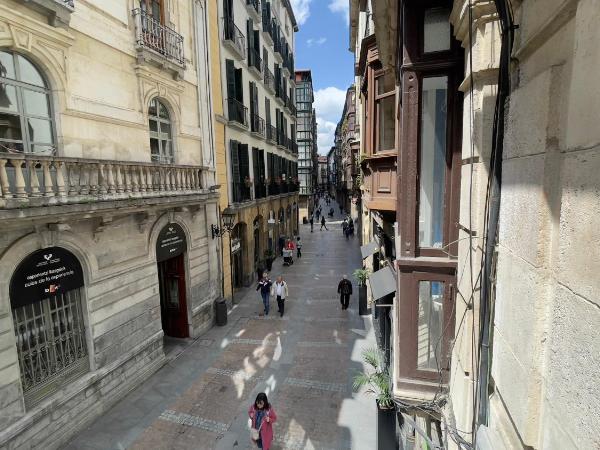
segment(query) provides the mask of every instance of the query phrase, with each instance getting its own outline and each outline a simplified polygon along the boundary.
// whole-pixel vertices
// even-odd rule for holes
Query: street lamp
[[[234,228],[235,224],[234,224],[236,213],[229,207],[221,212],[221,226],[220,228],[215,225],[211,225],[212,239],[215,239],[215,237],[222,237],[225,233],[229,233]]]

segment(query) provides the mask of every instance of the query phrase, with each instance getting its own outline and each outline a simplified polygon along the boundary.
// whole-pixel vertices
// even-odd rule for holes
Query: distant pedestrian
[[[270,299],[269,298],[271,290],[272,282],[268,277],[268,273],[266,271],[260,280],[256,289],[258,291],[259,289],[261,295],[264,307],[264,314],[267,315],[269,314]]]
[[[279,276],[276,282],[272,285],[271,290],[271,294],[277,299],[278,307],[278,312],[280,313],[280,317],[283,317],[284,312],[285,300],[288,295],[288,287],[287,283],[283,280],[282,276]]]
[[[322,230],[324,226],[327,231],[328,229],[326,225],[326,221],[324,216],[322,216],[321,221],[321,225],[320,230]]]
[[[311,214],[310,219],[311,234],[313,232],[314,220],[313,216]]]
[[[344,235],[346,234],[346,230],[348,225],[347,220],[348,219],[344,219],[342,223],[342,230]]]
[[[302,243],[301,238],[300,236],[297,236],[296,244],[297,252],[297,257],[300,258],[301,258],[302,255],[301,254]]]
[[[280,235],[278,242],[279,246],[280,256],[283,256],[283,251],[285,247],[285,237],[284,235]]]
[[[343,279],[339,282],[337,291],[340,295],[340,301],[342,306],[342,310],[346,310],[348,308],[350,297],[352,294],[352,283],[347,279],[347,275],[343,275]]]
[[[251,438],[258,448],[265,450],[269,450],[273,439],[273,423],[277,421],[277,416],[273,408],[269,403],[265,393],[259,393],[256,398],[255,402],[249,408],[248,413],[251,424]]]

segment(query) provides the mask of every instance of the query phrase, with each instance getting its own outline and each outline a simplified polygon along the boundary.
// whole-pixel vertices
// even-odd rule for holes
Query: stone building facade
[[[215,191],[215,135],[212,121],[209,34],[217,13],[203,1],[172,2],[132,1],[99,3],[7,0],[0,3],[0,271],[0,448],[58,448],[76,432],[165,363],[163,336],[196,337],[212,325],[214,302],[222,293],[219,259],[208,257],[219,249],[210,236],[210,225],[218,221],[218,195]]]
[[[297,231],[298,215],[298,195],[296,127],[296,108],[294,98],[294,34],[298,29],[289,0],[256,1],[236,0],[219,0],[220,57],[222,80],[222,96],[224,116],[227,177],[219,180],[221,186],[227,184],[229,206],[236,212],[235,227],[229,234],[230,244],[224,253],[230,252],[231,278],[234,289],[248,285],[255,280],[257,271],[264,268],[268,252],[279,253],[282,238],[289,237]]]
[[[600,358],[599,323],[597,270],[600,264],[597,247],[588,244],[598,240],[599,177],[599,135],[592,123],[600,112],[600,101],[592,79],[600,63],[593,49],[598,42],[598,2],[582,0],[530,1],[379,1],[350,3],[350,22],[362,49],[370,45],[359,31],[369,16],[373,18],[373,36],[382,68],[394,73],[398,173],[397,184],[398,199],[395,234],[397,289],[389,315],[391,322],[391,380],[397,408],[401,449],[428,447],[494,449],[585,449],[598,447],[598,395],[589,391],[596,378]]]

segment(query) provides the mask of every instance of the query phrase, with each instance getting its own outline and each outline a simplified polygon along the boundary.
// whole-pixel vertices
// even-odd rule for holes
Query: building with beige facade
[[[597,271],[600,267],[598,245],[600,190],[600,136],[593,124],[600,113],[600,99],[593,78],[600,65],[597,55],[599,2],[579,0],[533,1],[430,1],[352,0],[350,6],[352,48],[357,50],[364,118],[380,117],[373,106],[391,96],[393,121],[384,116],[371,128],[376,137],[394,129],[398,173],[394,244],[395,257],[389,273],[396,279],[386,313],[391,337],[380,342],[390,358],[391,385],[396,407],[400,448],[499,449],[598,449],[600,398],[595,388],[600,357]],[[382,249],[364,242],[367,268]],[[379,91],[376,78],[380,77],[385,88]],[[369,63],[375,62],[374,71],[369,79]]]
[[[292,8],[288,0],[219,0],[218,5],[219,10],[220,56],[222,79],[221,94],[224,114],[226,158],[226,178],[218,179],[221,186],[227,185],[229,206],[236,214],[234,227],[230,234],[231,276],[234,289],[249,285],[255,280],[257,272],[264,268],[271,253],[278,254],[282,247],[281,240],[292,236],[297,231],[298,211],[297,147],[295,139],[296,110],[294,95],[294,34],[298,29]]]
[[[210,86],[214,75],[215,42],[209,47],[210,34],[216,32],[216,3],[201,1],[164,2],[156,0],[103,2],[39,0],[3,0],[0,4],[0,300],[0,448],[56,448],[165,363],[165,336],[196,337],[213,324],[214,301],[223,295],[219,259],[208,256],[220,251],[219,241],[211,239],[211,225],[219,223],[217,194],[215,142],[223,143],[223,130],[213,124],[212,97],[220,94]]]

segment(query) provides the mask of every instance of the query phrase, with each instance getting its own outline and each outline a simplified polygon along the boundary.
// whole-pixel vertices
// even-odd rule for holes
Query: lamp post
[[[235,226],[235,218],[236,214],[235,211],[228,206],[227,208],[220,213],[221,226],[211,225],[212,240],[219,236],[221,239],[221,248],[223,248],[223,238],[224,234],[231,232]],[[230,266],[231,288],[232,304],[234,301],[233,274],[233,266],[231,246],[231,241],[229,246],[230,260]],[[223,284],[222,289],[224,294],[224,273],[223,276]]]

